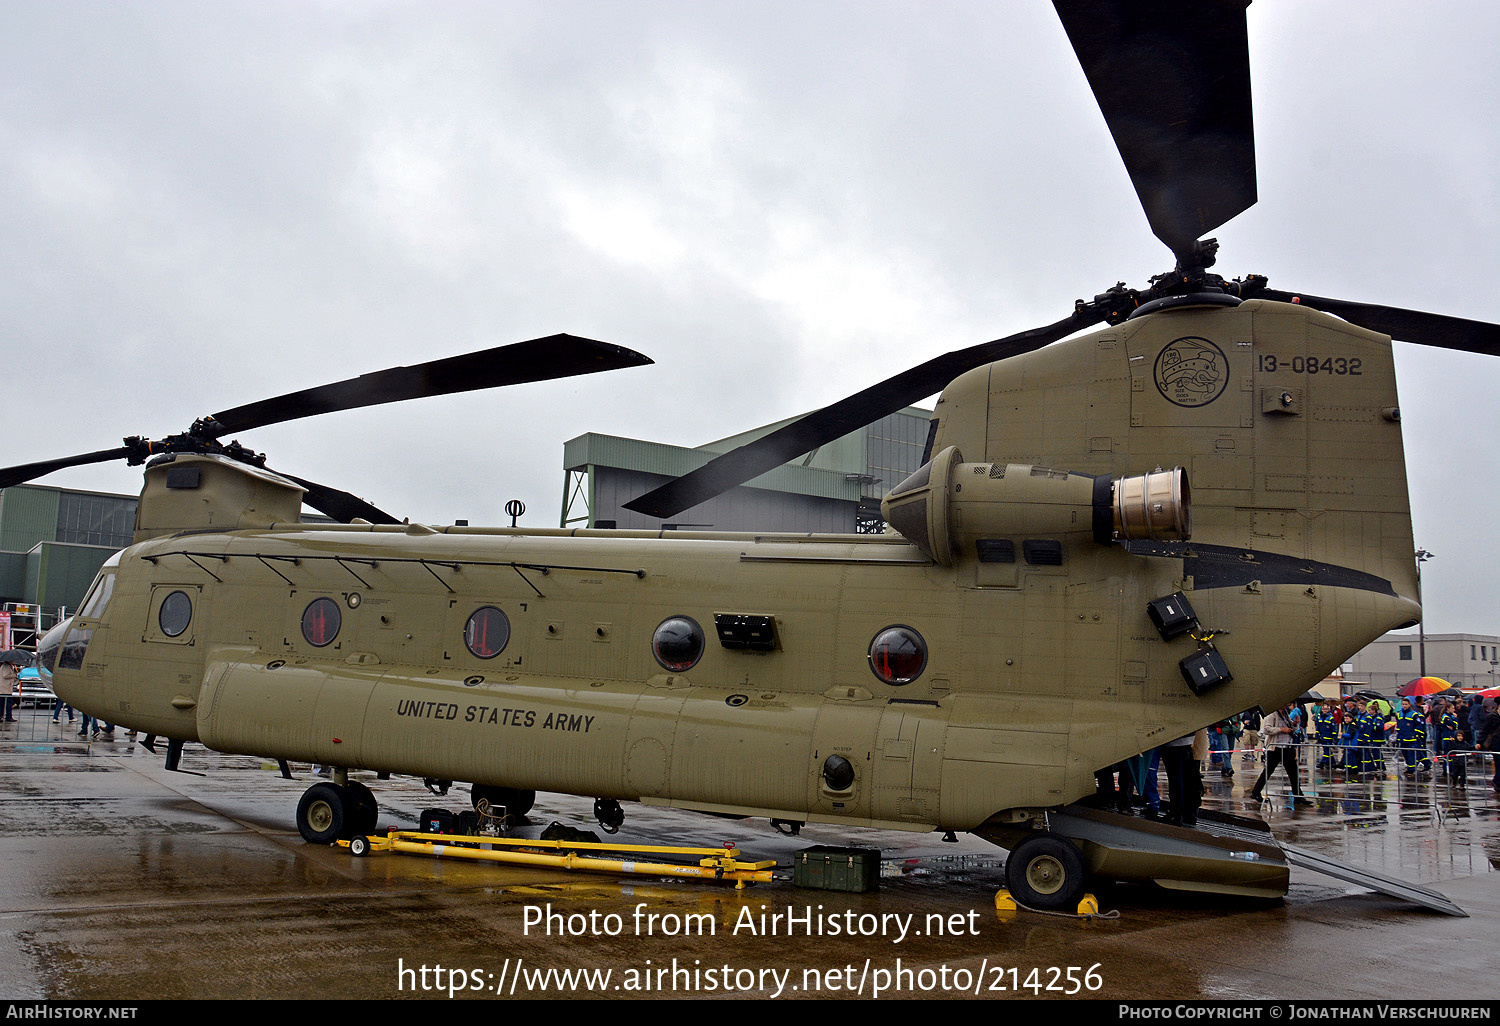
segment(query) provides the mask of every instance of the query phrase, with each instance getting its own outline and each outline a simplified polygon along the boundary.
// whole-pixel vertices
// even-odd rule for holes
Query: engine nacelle
[[[1087,535],[1100,544],[1133,539],[1187,540],[1191,530],[1189,488],[1183,468],[1115,479],[1033,466],[963,462],[960,450],[950,445],[887,495],[881,505],[885,520],[940,565],[951,566],[957,554],[971,551],[980,538],[1064,538]]]

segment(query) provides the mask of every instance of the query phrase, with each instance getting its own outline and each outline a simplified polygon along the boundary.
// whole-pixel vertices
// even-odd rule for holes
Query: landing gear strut
[[[616,799],[596,799],[593,805],[593,815],[603,830],[611,834],[617,833],[624,821],[625,817],[624,811]]]
[[[536,795],[535,791],[503,787],[476,783],[471,786],[471,801],[477,812],[481,801],[486,802],[491,814],[502,813],[513,822],[519,821],[533,808]]]

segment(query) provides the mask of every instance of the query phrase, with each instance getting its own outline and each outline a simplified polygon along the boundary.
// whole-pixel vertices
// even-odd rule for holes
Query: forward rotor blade
[[[1124,162],[1154,233],[1181,261],[1192,253],[1196,241],[1256,202],[1257,192],[1245,0],[1053,0]]]
[[[347,492],[301,478],[275,471],[279,475],[298,484],[306,490],[303,500],[304,504],[342,523],[349,523],[356,519],[362,519],[373,524],[400,524],[400,520],[367,502]]]
[[[625,504],[627,509],[660,519],[670,518],[780,465],[944,389],[955,377],[975,367],[1038,349],[1104,318],[1074,314],[1056,323],[939,356],[804,417],[714,459],[703,466]]]
[[[411,366],[397,367],[244,405],[214,415],[214,437],[329,412],[367,407],[404,400],[469,391],[651,364],[653,360],[626,348],[566,334],[560,334]]]
[[[1257,297],[1286,302],[1295,302],[1342,318],[1357,325],[1389,335],[1400,341],[1500,357],[1500,324],[1472,320],[1378,304],[1366,304],[1304,294],[1265,289]]]
[[[11,487],[46,475],[58,470],[70,467],[112,461],[126,458],[135,451],[127,446],[59,459],[39,462],[0,469],[0,489]]]

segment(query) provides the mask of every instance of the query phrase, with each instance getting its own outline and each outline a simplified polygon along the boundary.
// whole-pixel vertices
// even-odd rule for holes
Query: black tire
[[[378,803],[372,791],[365,784],[352,780],[346,787],[349,808],[348,819],[349,836],[369,834],[374,832],[377,824],[379,812]]]
[[[471,802],[477,811],[481,800],[487,801],[492,810],[502,806],[507,814],[513,821],[526,816],[534,806],[536,791],[501,787],[476,783],[471,786]]]
[[[346,790],[327,782],[313,785],[304,794],[299,802],[296,819],[299,832],[306,842],[313,844],[330,844],[346,835],[345,831],[348,823],[350,802]]]
[[[1086,871],[1081,853],[1069,840],[1052,835],[1041,835],[1027,838],[1017,845],[1007,860],[1005,869],[1008,888],[1017,901],[1026,907],[1050,911],[1075,911],[1085,893]]]
[[[351,855],[359,857],[367,856],[369,852],[369,842],[367,837],[363,835],[356,835],[350,839],[349,848]]]

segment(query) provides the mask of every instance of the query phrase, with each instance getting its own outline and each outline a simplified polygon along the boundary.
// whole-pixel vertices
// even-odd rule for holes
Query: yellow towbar
[[[360,836],[336,843],[348,847],[355,857],[384,852],[482,860],[574,870],[662,876],[677,876],[734,881],[738,889],[755,882],[770,882],[776,861],[740,862],[740,851],[730,843],[717,848],[629,845],[588,842],[515,839],[391,830],[385,835]],[[696,865],[671,862],[656,862],[604,857],[603,853],[690,856],[700,856]],[[553,849],[555,855],[534,849]]]

